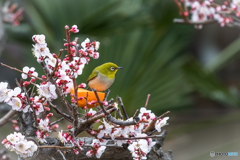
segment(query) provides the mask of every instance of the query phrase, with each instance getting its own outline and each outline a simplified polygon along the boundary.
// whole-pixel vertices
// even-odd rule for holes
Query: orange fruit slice
[[[94,92],[92,91],[91,91],[84,89],[78,88],[77,93],[78,99],[79,97],[83,97],[83,99],[82,100],[78,100],[78,106],[84,108],[86,105],[86,101],[85,97],[87,97],[87,93],[88,93],[88,98],[87,98],[88,102],[97,101],[97,99]],[[98,95],[100,100],[103,101],[105,96],[105,93],[101,92],[97,92]],[[92,108],[96,106],[93,104],[90,105],[88,105],[88,108]],[[71,94],[75,95],[74,94],[74,88],[71,88]],[[95,104],[98,105],[98,103]]]

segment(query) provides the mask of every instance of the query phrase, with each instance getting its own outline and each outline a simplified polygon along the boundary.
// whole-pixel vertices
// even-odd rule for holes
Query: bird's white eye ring
[[[116,69],[114,67],[110,67],[110,70],[113,71]]]

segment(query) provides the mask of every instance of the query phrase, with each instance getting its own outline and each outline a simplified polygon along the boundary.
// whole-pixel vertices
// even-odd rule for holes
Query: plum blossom
[[[20,111],[22,106],[22,103],[20,99],[16,97],[12,98],[9,102],[7,102],[11,107],[12,105],[12,109],[18,111]]]
[[[3,143],[5,147],[11,151],[13,151],[20,155],[20,156],[24,158],[31,157],[37,149],[38,148],[36,144],[32,141],[29,141],[25,139],[25,136],[20,133],[14,132],[14,134],[12,134],[8,135],[6,139],[4,139],[2,143]]]
[[[65,143],[63,144],[67,143],[66,137],[65,139],[63,132],[62,134],[63,130],[62,130],[58,133],[58,137],[62,143]]]
[[[52,99],[56,99],[57,97],[56,90],[55,92],[56,88],[55,85],[54,85],[50,82],[45,83],[47,84],[43,84],[39,86],[38,87],[38,91],[40,95],[46,97],[46,99],[50,100]]]
[[[96,153],[96,157],[99,158],[100,158],[104,151],[105,151],[106,147],[107,146],[102,146],[98,148]]]
[[[165,126],[167,123],[167,119],[168,121],[169,117],[165,117],[162,119],[160,119],[156,121],[155,125],[155,129],[159,132],[161,132],[161,127]]]
[[[32,38],[33,42],[40,44],[45,44],[45,35],[41,34],[42,35],[34,35]]]
[[[45,138],[49,135],[46,134],[42,131],[37,130],[39,131],[36,132],[37,138],[39,141],[39,142],[43,143],[47,143],[46,139]]]
[[[143,139],[141,139],[137,140],[136,142],[134,142],[128,146],[128,150],[131,152],[133,157],[136,156],[132,154],[136,154],[135,151],[139,151],[140,149],[142,158],[145,158],[148,152],[149,152],[148,148],[148,144],[147,140]]]
[[[46,65],[48,66],[55,67],[57,60],[55,57],[54,58],[52,54],[49,54],[47,58],[45,60]]]
[[[38,73],[33,71],[35,71],[35,68],[34,67],[28,68],[30,67],[26,66],[23,68],[23,72],[25,73],[22,73],[22,78],[25,79],[26,79],[31,76],[27,75],[28,74],[30,74],[34,76],[36,77],[30,77],[33,78],[37,77],[38,75]],[[26,72],[27,74],[25,74]]]
[[[39,123],[39,129],[43,130],[44,131],[51,132],[50,128],[51,127],[47,125],[49,125],[49,119],[48,118],[44,120],[41,119]]]
[[[79,28],[78,30],[77,25],[73,25],[71,29],[72,32],[74,33],[78,33],[79,32]]]
[[[8,83],[6,82],[0,82],[0,102],[3,102],[8,96],[8,94],[9,90],[7,89]]]

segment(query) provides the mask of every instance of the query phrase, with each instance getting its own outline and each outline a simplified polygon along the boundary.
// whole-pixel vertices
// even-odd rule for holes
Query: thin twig
[[[64,117],[61,118],[51,123],[50,126],[51,126],[65,119]]]
[[[156,118],[154,119],[156,120],[151,121],[149,125],[148,124],[147,128],[143,130],[143,133],[146,133],[152,130],[155,126],[156,121],[158,120],[167,114],[171,112],[169,111],[166,112],[160,116]]]
[[[58,151],[61,155],[63,159],[63,160],[67,160],[66,159],[63,153],[58,149]]]
[[[139,137],[131,137],[127,138],[123,137],[116,137],[115,140],[128,140],[141,139],[154,138],[162,138],[162,135],[153,135],[153,136]],[[111,139],[111,137],[102,137],[102,139]]]
[[[122,98],[117,96],[118,101],[119,100],[121,108],[122,108],[125,118],[125,119],[129,119],[128,115],[125,108],[123,103]]]
[[[56,59],[56,63],[52,73],[51,76],[55,76],[54,75],[57,69],[58,65],[58,58],[60,58],[63,51],[63,49],[60,49],[59,52],[59,54],[57,58]]]
[[[108,89],[105,95],[104,101],[107,101],[107,99],[111,91]]]
[[[98,95],[96,90],[94,88],[93,90],[94,92],[98,102],[101,108],[105,115],[109,115],[108,114],[105,109]]]
[[[76,147],[74,146],[70,147],[58,146],[38,146],[38,148],[52,148],[65,149],[72,149]]]
[[[63,117],[70,122],[73,122],[73,118],[65,113],[64,113],[58,109],[56,105],[53,104],[49,101],[48,101],[50,105],[50,107],[51,105],[53,109],[59,114]]]
[[[9,119],[13,117],[16,113],[16,111],[14,110],[10,110],[9,112],[0,119],[0,127],[4,125],[4,124],[8,122]]]
[[[42,78],[37,77],[31,74],[26,73],[14,67],[12,67],[2,63],[0,63],[1,65],[11,69],[14,70],[15,70],[22,73],[26,74],[31,77],[33,77],[42,81]]]
[[[137,109],[134,114],[133,117],[136,117],[137,113],[138,113],[139,109]]]
[[[145,108],[147,108],[148,102],[149,102],[150,94],[148,94],[147,99],[145,104]]]
[[[203,25],[207,24],[216,23],[217,21],[213,19],[201,21],[196,22],[190,21],[190,20],[186,22],[184,19],[179,19],[175,18],[173,21],[174,23],[181,24],[196,25]]]

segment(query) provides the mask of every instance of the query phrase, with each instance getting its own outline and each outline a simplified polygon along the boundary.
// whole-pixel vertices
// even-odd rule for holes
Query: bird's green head
[[[101,73],[108,77],[109,78],[114,78],[116,73],[118,70],[118,69],[122,69],[122,67],[120,67],[113,63],[109,62],[107,63],[105,63],[100,66],[99,66],[95,69],[97,70]]]

